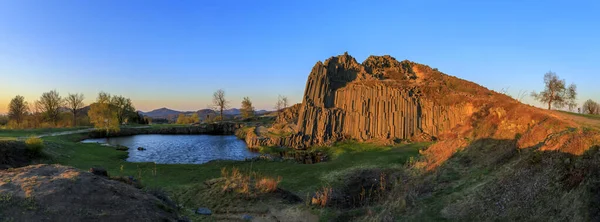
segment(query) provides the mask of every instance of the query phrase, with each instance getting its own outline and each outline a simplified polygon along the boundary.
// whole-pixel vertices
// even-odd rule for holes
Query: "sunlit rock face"
[[[317,145],[326,145],[345,139],[352,139],[360,141],[388,141],[407,140],[418,141],[435,139],[458,125],[466,124],[474,110],[474,104],[481,105],[475,98],[496,96],[496,94],[476,84],[447,75],[427,66],[408,61],[398,61],[390,56],[370,56],[361,64],[347,53],[317,63],[309,74],[302,103],[281,113],[273,127],[288,124],[294,126],[294,131],[289,135],[275,137],[254,132],[245,138],[250,147],[261,146],[282,146],[298,148],[304,148]]]

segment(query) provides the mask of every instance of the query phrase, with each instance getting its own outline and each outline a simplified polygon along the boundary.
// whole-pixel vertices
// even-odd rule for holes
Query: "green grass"
[[[51,128],[29,129],[21,129],[17,130],[7,129],[0,129],[0,138],[9,138],[22,137],[35,136],[43,134],[62,132],[69,131],[78,130],[82,129],[91,128],[86,126],[87,127],[83,127],[61,128]]]
[[[600,120],[600,115],[583,114],[570,112],[566,111],[560,111],[560,112],[571,115],[583,117],[596,120]]]
[[[220,177],[220,170],[225,167],[229,168],[236,167],[243,171],[254,171],[269,176],[282,176],[281,188],[282,187],[298,194],[311,192],[324,185],[335,183],[334,179],[336,175],[341,175],[349,170],[360,168],[392,167],[402,165],[411,157],[418,155],[418,150],[428,145],[424,143],[383,147],[371,144],[361,144],[353,142],[342,143],[330,148],[319,148],[331,153],[333,160],[323,163],[306,165],[288,161],[281,162],[273,161],[216,161],[200,165],[192,164],[170,164],[136,163],[126,162],[127,152],[118,151],[111,147],[102,146],[97,144],[85,144],[72,142],[82,135],[70,135],[57,137],[48,137],[44,140],[49,144],[45,150],[54,157],[53,162],[86,170],[92,167],[103,167],[113,176],[130,176],[141,177],[142,182],[147,186],[153,187],[174,188],[203,182],[208,179]]]

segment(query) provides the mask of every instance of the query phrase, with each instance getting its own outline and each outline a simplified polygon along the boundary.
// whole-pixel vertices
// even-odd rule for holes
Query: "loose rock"
[[[212,215],[212,211],[210,209],[206,208],[199,208],[196,210],[196,214],[203,215]]]

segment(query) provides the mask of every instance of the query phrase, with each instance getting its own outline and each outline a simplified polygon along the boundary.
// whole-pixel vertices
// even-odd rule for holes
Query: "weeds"
[[[250,196],[265,193],[269,193],[277,191],[278,185],[282,179],[281,177],[277,177],[277,179],[271,177],[258,175],[258,173],[254,172],[250,172],[247,174],[243,174],[239,169],[234,167],[230,172],[225,168],[221,168],[221,175],[225,180],[222,191],[227,192],[234,191],[241,194],[245,194]]]
[[[326,207],[331,198],[331,196],[333,189],[330,187],[323,187],[322,189],[316,192],[314,197],[312,198],[311,203],[312,205],[316,205],[324,208],[325,207]]]
[[[27,149],[32,155],[37,156],[41,154],[44,147],[44,144],[42,139],[34,136],[30,136],[25,142]]]

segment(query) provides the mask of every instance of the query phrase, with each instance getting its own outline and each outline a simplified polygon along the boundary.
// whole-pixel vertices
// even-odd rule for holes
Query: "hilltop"
[[[428,66],[406,60],[399,61],[390,56],[370,56],[363,63],[359,63],[351,56],[346,53],[317,63],[309,75],[302,103],[284,112],[270,130],[271,132],[284,130],[288,134],[284,136],[252,135],[246,138],[247,142],[256,146],[283,146],[301,149],[313,146],[329,145],[342,140],[349,139],[365,142],[374,141],[388,143],[395,141],[443,141],[437,144],[448,149],[457,149],[472,140],[487,138],[500,139],[518,139],[519,148],[527,148],[541,143],[543,149],[560,150],[579,155],[597,141],[598,136],[595,132],[585,137],[585,141],[576,144],[571,142],[584,132],[575,130],[579,125],[551,112],[523,104],[506,95],[489,90],[477,84],[448,75]],[[556,136],[561,138],[551,144],[548,139]]]

